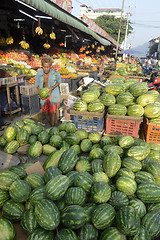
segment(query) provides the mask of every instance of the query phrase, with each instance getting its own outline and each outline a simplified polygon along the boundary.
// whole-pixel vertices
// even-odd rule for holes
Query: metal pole
[[[124,42],[124,51],[126,49],[127,37],[128,29],[129,19],[130,9],[130,5],[128,8],[127,18],[126,27],[125,37]],[[127,54],[123,54],[123,61],[124,59],[126,55]]]
[[[115,61],[117,61],[117,56],[119,45],[120,35],[122,23],[123,14],[124,6],[124,0],[123,0],[121,13],[120,26],[119,27],[118,36],[116,48]]]

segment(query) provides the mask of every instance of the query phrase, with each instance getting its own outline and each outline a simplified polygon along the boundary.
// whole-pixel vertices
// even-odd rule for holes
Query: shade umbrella
[[[138,54],[142,54],[142,52],[132,49],[125,49],[127,50],[123,50],[118,53],[119,54],[133,54],[131,55]]]

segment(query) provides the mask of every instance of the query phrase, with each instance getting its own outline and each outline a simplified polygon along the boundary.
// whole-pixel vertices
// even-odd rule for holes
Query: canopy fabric
[[[49,3],[43,0],[20,0],[31,6],[42,12],[43,12],[49,16],[50,16],[68,25],[80,30],[81,31],[87,34],[92,36],[92,37],[103,45],[106,46],[110,45],[110,42],[107,40],[101,37],[94,32],[90,29],[78,19],[77,19],[73,16],[70,14],[60,10],[59,7],[54,6],[53,4],[49,4]]]
[[[142,52],[132,49],[125,49],[127,50],[123,50],[118,53],[119,54],[134,54],[132,55],[137,54],[141,54]]]

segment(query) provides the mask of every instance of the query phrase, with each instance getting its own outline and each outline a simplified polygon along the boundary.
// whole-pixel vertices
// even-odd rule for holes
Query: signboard
[[[72,9],[72,0],[49,0],[51,1],[58,5],[59,6],[64,9],[68,12],[71,13]]]
[[[87,16],[83,14],[83,22],[85,22],[91,30],[92,30],[102,36],[109,40],[116,45],[116,41],[104,30],[100,27],[93,21],[87,17]]]

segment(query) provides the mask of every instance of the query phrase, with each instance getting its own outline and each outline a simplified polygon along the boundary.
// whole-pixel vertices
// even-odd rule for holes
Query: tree
[[[115,18],[114,16],[104,15],[103,15],[96,18],[95,23],[108,33],[110,36],[116,40],[117,40],[118,36],[118,32],[120,23],[120,18]],[[123,17],[122,22],[120,38],[120,43],[122,43],[123,42],[125,38],[126,24],[127,20],[124,18]],[[129,23],[128,28],[128,34],[132,32],[133,29]]]

